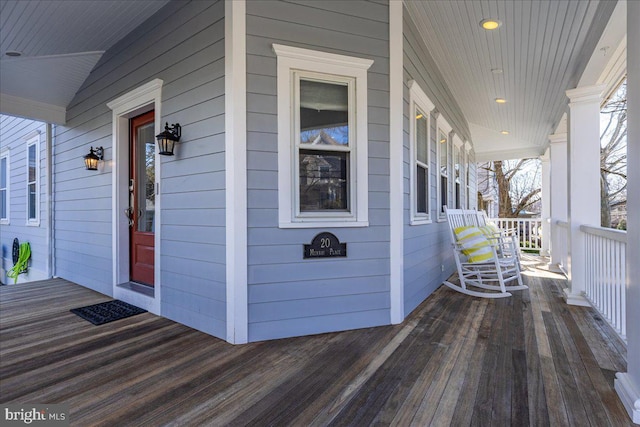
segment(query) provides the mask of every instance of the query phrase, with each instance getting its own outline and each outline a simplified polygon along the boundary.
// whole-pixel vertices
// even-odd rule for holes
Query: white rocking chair
[[[498,254],[503,257],[515,257],[521,269],[522,269],[520,248],[519,243],[519,234],[517,228],[507,229],[500,228],[489,221],[485,212],[474,210],[473,213],[479,227],[490,227],[494,230],[492,234],[486,233],[490,239],[498,245],[497,250]]]
[[[499,253],[504,251],[496,241],[485,236],[477,226],[477,219],[475,212],[458,209],[449,209],[445,208],[460,284],[458,285],[444,280],[444,285],[456,291],[469,295],[482,298],[499,298],[508,297],[512,295],[509,291],[529,289],[522,281],[519,262],[517,258],[508,254]],[[474,287],[482,290],[473,290],[468,287]],[[456,230],[460,232],[456,236]]]

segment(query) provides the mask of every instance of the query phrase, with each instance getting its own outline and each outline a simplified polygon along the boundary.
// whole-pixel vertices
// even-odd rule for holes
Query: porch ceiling
[[[566,108],[565,90],[576,86],[592,56],[606,46],[603,56],[615,52],[617,45],[600,38],[616,5],[616,1],[553,1],[454,0],[450,1],[405,1],[406,5],[450,89],[469,122],[472,139],[478,160],[536,156],[543,153],[547,145],[547,136],[553,132]],[[142,0],[130,1],[108,0],[0,0],[0,112],[64,124],[66,107],[100,58],[102,53],[165,5],[169,0]],[[496,31],[484,31],[478,23],[487,16],[501,20],[503,25]],[[14,59],[5,55],[9,51],[20,51],[22,56]],[[500,105],[493,100],[499,97],[505,98],[508,103]],[[608,26],[625,27],[624,20]],[[501,135],[500,130],[508,130],[510,135]],[[493,73],[492,69],[503,70],[500,74]]]
[[[406,6],[450,89],[468,121],[478,161],[537,156],[542,155],[548,144],[548,136],[554,131],[567,107],[565,90],[576,87],[594,53],[602,55],[613,54],[625,32],[625,20],[611,24],[622,29],[613,41],[600,38],[616,5],[616,1],[533,1],[462,0],[458,1],[405,1]],[[499,19],[503,24],[497,30],[489,31],[482,29],[478,23],[485,18]],[[496,104],[495,98],[504,98],[508,103]],[[598,77],[603,69],[593,71]],[[509,131],[508,135],[501,135],[502,130]]]
[[[131,1],[109,0],[0,0],[0,113],[22,116],[57,123],[64,123],[66,107],[105,51],[164,6],[169,0],[141,0]],[[5,54],[12,51],[21,52],[20,57],[10,57]]]

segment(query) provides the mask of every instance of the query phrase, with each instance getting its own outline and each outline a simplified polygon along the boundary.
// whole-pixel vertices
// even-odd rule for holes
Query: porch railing
[[[568,245],[569,237],[569,226],[568,222],[564,221],[557,221],[556,224],[555,231],[557,237],[556,240],[556,247],[552,247],[553,252],[558,251],[555,253],[559,254],[559,267],[567,274],[568,265],[569,251]]]
[[[490,220],[502,229],[514,229],[518,231],[520,246],[522,250],[535,252],[539,253],[542,245],[541,241],[542,237],[542,222],[541,218],[491,218]]]
[[[622,338],[626,342],[626,314],[625,291],[626,269],[626,251],[627,233],[623,231],[605,228],[582,225],[580,229],[586,236],[585,248],[587,253],[586,270],[585,296],[596,310],[604,317]]]

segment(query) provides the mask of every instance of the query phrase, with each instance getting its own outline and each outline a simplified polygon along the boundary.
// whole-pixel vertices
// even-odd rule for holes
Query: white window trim
[[[411,161],[410,174],[410,225],[419,225],[431,223],[431,183],[432,168],[431,161],[431,120],[430,115],[435,106],[424,92],[416,81],[410,80],[408,83],[410,94],[409,100],[410,110],[410,157]],[[427,160],[428,172],[427,176],[428,210],[426,214],[417,212],[417,179],[416,175],[417,153],[417,144],[416,117],[418,108],[426,115],[427,123]]]
[[[37,131],[25,137],[26,143],[26,159],[25,163],[26,169],[26,174],[25,178],[26,186],[26,226],[39,227],[40,225],[40,177],[40,132]],[[35,161],[36,177],[35,185],[36,189],[35,200],[35,218],[29,218],[29,212],[30,208],[29,201],[29,150],[32,145],[35,145],[35,152],[36,157]]]
[[[464,170],[463,142],[457,134],[453,138],[453,147],[452,154],[453,166],[451,171],[452,173],[452,188],[453,192],[452,203],[455,208],[455,202],[458,195],[456,192],[455,171],[456,159],[456,151],[457,153],[460,170],[460,190],[461,194],[459,195],[460,199],[460,208],[464,208],[464,198],[462,194],[464,187],[464,178],[463,174]]]
[[[10,187],[11,183],[10,176],[10,148],[3,148],[0,152],[0,159],[6,159],[6,169],[4,172],[6,175],[6,185],[5,189],[6,197],[6,218],[0,218],[0,224],[5,225],[10,225]]]
[[[367,71],[373,63],[373,60],[347,56],[288,46],[273,44],[272,48],[277,56],[278,141],[278,180],[279,228],[346,227],[368,226],[368,166]],[[297,215],[296,193],[298,190],[295,184],[298,179],[294,176],[297,169],[294,162],[297,157],[295,153],[293,119],[294,109],[291,104],[294,100],[294,71],[322,74],[330,80],[331,76],[355,78],[355,138],[351,151],[353,158],[351,176],[356,178],[350,183],[351,207],[350,212],[337,214],[333,212],[325,213]]]
[[[447,206],[450,207],[451,201],[448,192],[448,188],[444,189],[441,188],[441,164],[440,160],[441,156],[441,144],[439,139],[441,130],[447,137],[447,186],[450,187],[451,183],[451,176],[449,156],[451,141],[451,133],[453,129],[442,115],[441,113],[436,120],[436,144],[437,148],[436,152],[437,160],[436,172],[437,180],[437,192],[436,215],[438,219],[437,222],[442,222],[446,221],[446,216],[441,207],[440,204],[442,197],[442,191],[447,191]]]

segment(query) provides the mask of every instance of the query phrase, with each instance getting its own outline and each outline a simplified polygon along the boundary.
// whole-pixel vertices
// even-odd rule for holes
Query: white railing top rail
[[[582,232],[598,236],[605,238],[623,243],[627,243],[627,232],[622,230],[600,227],[585,225],[581,225],[580,229]]]
[[[510,217],[492,217],[487,219],[491,220],[512,221],[516,221],[525,222],[529,221],[530,222],[537,221],[541,221],[543,220],[539,217],[524,218],[514,217],[516,218]]]

